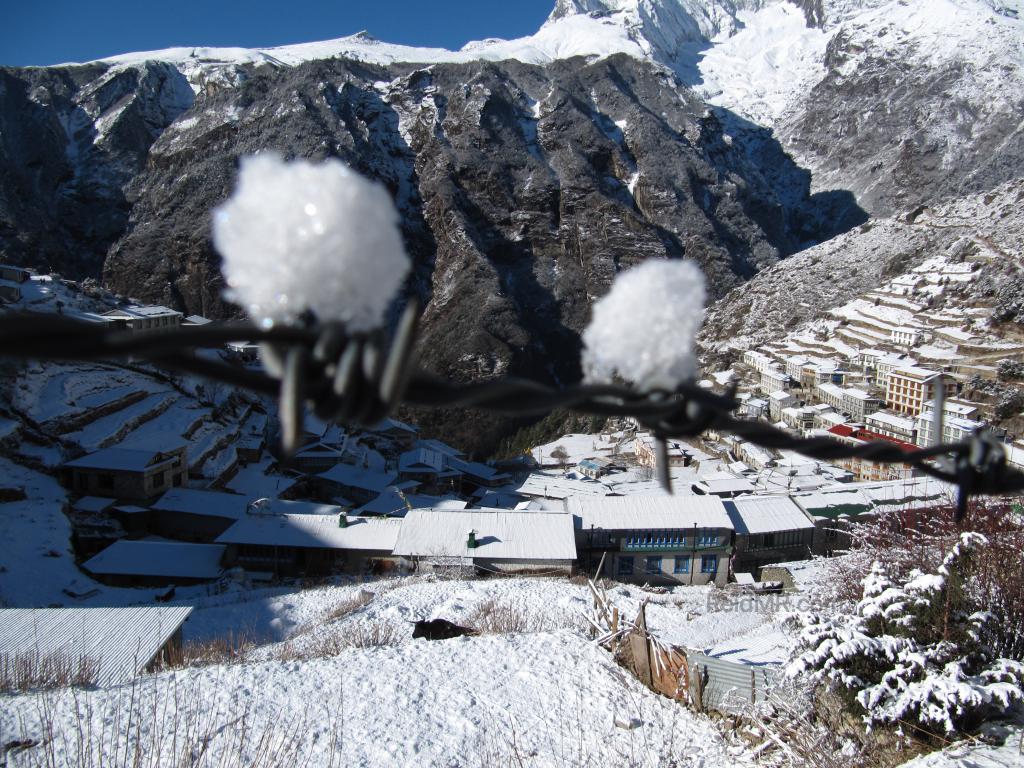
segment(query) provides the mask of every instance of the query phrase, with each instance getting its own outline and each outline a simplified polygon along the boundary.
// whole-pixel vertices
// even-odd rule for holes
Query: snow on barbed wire
[[[658,389],[672,390],[696,374],[695,338],[703,320],[706,291],[704,276],[695,262],[687,260],[649,260],[617,276],[609,293],[594,304],[591,321],[583,334],[584,349],[582,359],[584,373],[589,381],[606,381],[617,375],[647,391]]]
[[[364,178],[335,159],[316,164],[304,160],[286,162],[272,153],[243,158],[235,193],[213,213],[213,240],[223,259],[222,270],[229,288],[228,298],[244,307],[251,317],[265,326],[294,320],[310,309],[320,321],[341,320],[350,331],[365,331],[381,326],[386,310],[410,268],[398,227],[398,214],[384,186]]]

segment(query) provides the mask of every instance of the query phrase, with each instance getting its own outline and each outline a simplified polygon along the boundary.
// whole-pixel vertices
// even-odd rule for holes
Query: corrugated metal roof
[[[508,560],[556,560],[569,561],[576,559],[576,551],[572,517],[564,512],[531,512],[500,510],[450,510],[416,509],[409,512],[404,519],[394,551],[399,556],[451,556]],[[471,549],[467,547],[469,530],[475,531],[477,547]]]
[[[142,450],[119,448],[106,448],[65,463],[66,467],[97,469],[106,469],[116,471],[143,471],[158,463],[159,451],[153,450]]]
[[[0,655],[17,656],[37,653],[41,658],[57,655],[74,662],[84,658],[98,664],[97,682],[101,685],[119,684],[127,681],[146,668],[160,650],[192,612],[192,607],[155,607],[22,609],[0,609]]]
[[[85,570],[97,575],[124,575],[206,579],[216,578],[222,571],[221,562],[225,547],[221,545],[174,542],[118,540],[82,565]]]
[[[327,549],[389,551],[394,548],[402,520],[349,517],[347,527],[340,527],[338,515],[269,515],[265,516],[247,516],[236,523],[217,539],[217,543]]]
[[[152,507],[157,510],[236,519],[245,515],[250,499],[242,495],[182,488],[174,488],[166,492]]]
[[[627,496],[621,497],[587,498],[569,498],[566,502],[567,510],[576,518],[583,529],[624,530],[648,529],[665,530],[692,528],[695,524],[701,528],[721,528],[732,530],[733,525],[720,498],[712,496]]]
[[[812,529],[816,526],[799,507],[787,496],[752,496],[738,498],[724,502],[728,514],[738,534],[756,534],[808,529]]]
[[[396,481],[396,475],[392,473],[385,474],[343,464],[339,464],[329,470],[319,474],[318,476],[341,485],[356,488],[381,492]]]
[[[611,491],[606,485],[592,480],[575,480],[561,476],[551,476],[538,473],[530,473],[522,484],[514,488],[516,492],[523,495],[540,496],[556,499],[565,499],[575,495],[604,496],[608,495]]]

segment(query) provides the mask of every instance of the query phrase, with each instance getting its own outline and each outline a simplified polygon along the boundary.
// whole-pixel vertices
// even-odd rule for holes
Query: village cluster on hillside
[[[830,464],[712,434],[694,445],[673,441],[668,450],[675,495],[670,497],[654,479],[655,440],[634,422],[609,423],[600,435],[570,435],[503,465],[471,461],[456,448],[418,435],[415,427],[392,420],[358,433],[307,418],[298,452],[286,462],[279,460],[274,406],[253,396],[137,365],[46,364],[17,371],[1,436],[8,454],[58,477],[65,490],[76,563],[91,577],[111,585],[164,587],[200,583],[250,584],[299,575],[421,572],[437,568],[485,572],[569,573],[579,568],[626,581],[655,584],[756,583],[764,566],[829,554],[846,545],[842,522],[886,508],[944,506],[954,490],[905,466],[883,466],[861,459]],[[913,279],[877,292],[877,304],[859,300],[837,310],[832,334],[795,334],[776,348],[746,352],[737,370],[715,375],[719,385],[739,374],[752,391],[741,395],[746,416],[768,419],[802,434],[825,434],[844,441],[883,439],[908,447],[929,444],[937,381],[946,380],[944,440],[959,440],[982,425],[980,407],[952,396],[963,376],[987,369],[976,355],[1003,355],[1009,350],[976,337],[913,299],[972,273],[955,265],[930,264]],[[135,331],[200,326],[209,321],[161,307],[120,301],[66,281],[3,267],[7,304],[60,313]],[[258,366],[258,348],[242,340],[200,353]],[[926,360],[908,356],[910,346],[931,356]],[[1013,462],[1024,456],[1024,450],[1008,446]],[[923,368],[942,357],[945,367]],[[853,347],[857,338],[873,347]]]
[[[796,435],[828,437],[849,444],[883,440],[908,450],[964,440],[986,426],[1003,439],[1009,463],[1024,466],[1024,443],[1016,431],[993,425],[1013,420],[1024,404],[1013,399],[1013,389],[998,386],[998,382],[1019,380],[1024,372],[1018,360],[1024,353],[1024,341],[1007,340],[991,328],[992,307],[944,306],[943,296],[973,283],[981,263],[934,257],[912,270],[828,312],[828,319],[811,322],[775,342],[741,351],[732,369],[715,372],[703,385],[721,391],[735,382],[746,418],[766,420]],[[847,459],[836,463],[859,481],[898,480],[920,476],[920,471],[909,465],[880,464],[866,459]],[[754,445],[723,436],[732,453],[754,472],[776,464],[776,457]],[[972,400],[968,392],[982,395]]]

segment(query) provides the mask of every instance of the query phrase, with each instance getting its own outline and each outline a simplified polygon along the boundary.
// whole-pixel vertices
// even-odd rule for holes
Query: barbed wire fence
[[[967,440],[910,450],[885,440],[848,444],[826,437],[797,437],[764,422],[734,417],[739,405],[734,388],[721,395],[687,382],[670,391],[645,391],[622,384],[584,384],[557,388],[521,378],[506,378],[465,384],[448,381],[417,366],[414,351],[420,307],[413,301],[407,305],[392,339],[383,330],[350,334],[340,322],[315,323],[308,315],[303,323],[265,328],[248,323],[228,322],[158,331],[128,331],[58,315],[10,314],[0,317],[0,355],[23,359],[77,361],[134,358],[275,397],[278,401],[283,454],[295,452],[307,408],[320,418],[354,428],[370,428],[404,405],[425,408],[470,408],[510,416],[543,416],[558,408],[585,415],[632,418],[654,435],[658,445],[657,473],[661,484],[672,492],[666,441],[671,438],[694,438],[710,430],[733,436],[767,449],[788,450],[825,462],[858,458],[884,464],[904,464],[959,488],[954,520],[962,522],[972,495],[1012,495],[1024,491],[1024,474],[1008,465],[1003,444],[987,430],[979,430]],[[239,341],[259,342],[265,370],[247,368],[195,354],[197,350]],[[942,437],[944,391],[941,386],[936,394],[933,434]]]

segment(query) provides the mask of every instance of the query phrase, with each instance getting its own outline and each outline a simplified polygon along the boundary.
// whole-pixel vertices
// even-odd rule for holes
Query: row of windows
[[[626,534],[623,538],[623,544],[627,547],[645,547],[678,548],[695,545],[692,533],[688,538],[685,532],[679,531],[637,532]],[[696,538],[696,546],[705,547],[718,546],[723,538],[716,534],[700,532]]]
[[[648,556],[643,559],[644,574],[664,574],[663,562],[664,558],[660,556]],[[701,573],[708,574],[717,574],[718,555],[702,555],[700,559]],[[629,576],[634,574],[635,558],[631,556],[625,556],[618,559],[617,573],[621,576]],[[672,571],[675,575],[689,573],[691,568],[691,556],[675,556]]]
[[[750,539],[749,549],[756,549],[777,548],[800,545],[802,537],[802,531],[785,531],[781,532],[769,533],[752,536]]]

